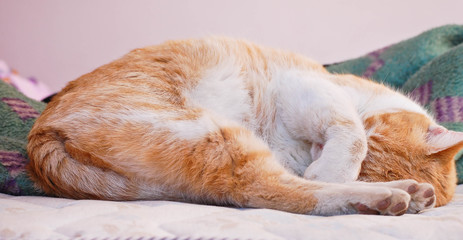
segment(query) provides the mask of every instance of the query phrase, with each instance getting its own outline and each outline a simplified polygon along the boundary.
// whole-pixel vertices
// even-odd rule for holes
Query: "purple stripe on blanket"
[[[451,120],[451,121],[455,121],[455,114],[453,109],[455,108],[454,102],[452,97],[445,97],[445,103],[447,106],[447,118]]]
[[[11,104],[10,107],[16,112],[21,111],[19,112],[26,113],[37,113],[34,109],[23,106],[20,106]]]
[[[3,101],[9,105],[9,106],[24,107],[30,106],[28,104],[21,100],[16,98],[2,98],[2,102]]]
[[[2,98],[1,100],[5,103],[24,121],[30,119],[37,118],[40,114],[27,103],[24,101],[20,99],[16,98]]]
[[[375,74],[385,63],[380,57],[380,55],[386,51],[389,47],[384,47],[384,48],[377,50],[368,54],[367,56],[372,59],[372,61],[365,71],[362,76],[368,78],[369,78]]]
[[[3,156],[11,156],[13,157],[22,156],[19,152],[5,151],[0,151],[0,159]]]
[[[34,112],[26,112],[28,111],[21,112],[21,110],[16,110],[18,111],[15,111],[19,116],[22,120],[25,120],[33,118],[37,118],[39,115],[38,113]]]
[[[418,88],[414,89],[410,94],[410,96],[420,104],[423,106],[424,106],[429,103],[432,92],[432,89],[433,81],[428,81],[427,83],[423,85]]]
[[[369,56],[373,56],[371,57],[377,58],[389,48],[389,46],[382,48],[372,52],[367,55]]]
[[[440,99],[435,99],[432,104],[433,109],[436,114],[436,117],[439,122],[444,122],[445,120],[444,118],[446,117],[445,113],[444,113],[442,105],[441,107],[441,103]]]
[[[456,122],[463,122],[463,98],[458,98],[458,103],[456,109],[457,113],[458,112],[456,120]]]
[[[16,177],[17,176],[21,173],[25,171],[25,166],[27,162],[26,158],[24,158],[22,154],[18,152],[4,151],[0,151],[0,162],[8,171],[12,177]]]
[[[0,192],[6,193],[10,193],[16,195],[20,195],[21,193],[21,191],[17,184],[17,183],[14,178],[10,178],[6,177],[8,178],[2,183],[0,181]]]
[[[378,58],[379,59],[376,59],[371,63],[367,69],[363,74],[362,76],[368,78],[369,78],[384,65],[384,61],[383,60]]]
[[[18,164],[22,158],[22,156],[18,157],[14,156],[0,156],[0,162],[3,163],[4,166],[9,166],[18,165]]]
[[[436,117],[439,122],[462,122],[463,118],[463,97],[452,96],[448,96],[446,97],[438,98],[433,101],[432,107],[436,114]]]

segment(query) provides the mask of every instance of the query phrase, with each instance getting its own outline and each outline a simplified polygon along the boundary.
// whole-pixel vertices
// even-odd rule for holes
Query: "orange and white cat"
[[[414,213],[450,202],[456,183],[454,156],[463,146],[463,134],[449,131],[439,125],[417,104],[403,95],[384,86],[352,75],[330,74],[320,65],[300,55],[259,46],[245,41],[222,38],[208,38],[198,40],[176,41],[136,50],[73,81],[52,100],[33,126],[29,136],[28,152],[31,160],[27,168],[36,184],[47,193],[67,198],[121,200],[155,199],[260,208],[269,208],[298,213],[328,215],[356,213],[398,215],[408,212]]]

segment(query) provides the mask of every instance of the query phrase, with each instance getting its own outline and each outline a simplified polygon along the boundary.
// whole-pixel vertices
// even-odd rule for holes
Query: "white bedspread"
[[[160,201],[117,202],[86,200],[76,200],[42,197],[18,197],[0,194],[0,239],[66,239],[70,238],[87,239],[164,239],[244,239],[404,239],[463,239],[463,185],[459,185],[454,200],[447,206],[434,209],[415,215],[407,214],[399,217],[355,215],[328,217],[306,216],[265,209],[241,209]]]

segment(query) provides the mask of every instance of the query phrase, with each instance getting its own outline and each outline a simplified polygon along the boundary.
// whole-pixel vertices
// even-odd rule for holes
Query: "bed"
[[[359,215],[325,217],[301,215],[266,209],[244,209],[163,201],[137,201],[125,202],[86,200],[74,200],[45,196],[41,190],[34,187],[25,170],[28,159],[25,149],[27,142],[27,134],[35,120],[47,104],[36,100],[46,95],[44,87],[35,80],[21,80],[16,71],[6,70],[4,64],[0,64],[0,104],[0,239],[190,239],[379,239],[463,239],[463,158],[461,153],[455,157],[459,184],[453,199],[448,205],[428,210],[418,214],[406,214],[400,217]],[[452,130],[463,131],[463,54],[463,25],[447,25],[427,31],[415,37],[386,47],[352,60],[326,66],[329,71],[336,73],[352,73],[402,89],[430,111],[441,124]],[[20,87],[26,82],[27,87]]]
[[[204,239],[347,239],[461,239],[463,235],[463,185],[459,185],[453,201],[444,207],[435,208],[418,214],[406,214],[400,217],[368,215],[354,215],[325,217],[300,215],[266,209],[242,209],[227,207],[211,206],[163,201],[148,201],[118,202],[87,200],[75,200],[36,196],[15,196],[0,194],[0,239],[67,239],[71,238],[84,239]]]

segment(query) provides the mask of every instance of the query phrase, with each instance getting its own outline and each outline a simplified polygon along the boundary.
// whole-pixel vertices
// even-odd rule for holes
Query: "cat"
[[[274,209],[296,213],[317,215],[366,214],[399,215],[418,212],[448,203],[453,196],[456,184],[455,155],[463,146],[463,133],[450,131],[441,126],[419,105],[404,95],[381,84],[349,74],[331,74],[321,65],[301,55],[257,45],[246,41],[219,37],[172,41],[155,46],[138,49],[71,82],[53,98],[34,125],[28,137],[29,173],[36,185],[50,195],[78,199],[128,200],[169,200],[218,205]]]

